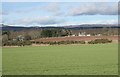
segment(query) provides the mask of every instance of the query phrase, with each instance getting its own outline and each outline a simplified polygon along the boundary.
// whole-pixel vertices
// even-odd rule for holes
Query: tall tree
[[[9,41],[10,39],[10,33],[11,35],[10,31],[4,31],[3,30],[2,35],[7,35],[8,39]]]

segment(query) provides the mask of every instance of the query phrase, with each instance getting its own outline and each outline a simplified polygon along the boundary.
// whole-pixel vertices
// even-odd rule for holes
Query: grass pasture
[[[16,47],[3,48],[3,75],[114,75],[118,74],[118,48],[117,44],[97,44],[95,45],[69,45],[51,46],[42,46]]]

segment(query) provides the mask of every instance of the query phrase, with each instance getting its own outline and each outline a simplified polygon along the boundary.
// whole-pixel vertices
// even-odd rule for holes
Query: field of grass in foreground
[[[31,47],[25,47],[7,48],[3,48],[3,74],[6,75],[114,75],[118,74],[118,52],[118,48],[117,44],[97,44],[95,45],[73,45],[49,46],[45,46],[35,47],[29,46]]]

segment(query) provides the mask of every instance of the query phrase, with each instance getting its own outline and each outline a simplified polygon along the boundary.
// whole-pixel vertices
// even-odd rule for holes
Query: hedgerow
[[[112,41],[113,40],[105,39],[94,39],[96,40],[89,41],[88,44],[100,44],[111,43]]]

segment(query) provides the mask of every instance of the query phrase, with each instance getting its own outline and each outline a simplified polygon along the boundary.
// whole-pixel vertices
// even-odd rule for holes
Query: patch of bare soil
[[[32,46],[49,46],[49,44],[32,44]]]
[[[118,40],[118,36],[72,36],[70,37],[56,37],[48,38],[44,38],[33,40],[31,41],[39,41],[44,42],[48,42],[51,41],[49,42],[58,41],[64,41],[68,40],[73,41],[88,41],[98,39],[105,39],[114,40]]]
[[[2,46],[5,48],[16,47],[21,47],[19,46]]]

